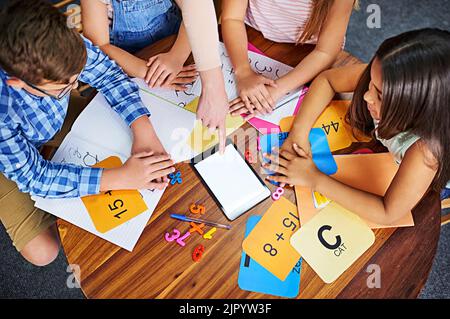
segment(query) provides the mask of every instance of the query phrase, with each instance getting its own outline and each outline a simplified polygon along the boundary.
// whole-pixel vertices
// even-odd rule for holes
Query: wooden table
[[[183,184],[168,187],[132,253],[126,251],[62,220],[57,221],[62,244],[70,264],[79,264],[81,271],[81,287],[87,298],[274,298],[273,296],[244,291],[238,287],[237,282],[245,224],[249,216],[263,214],[273,202],[268,199],[232,223],[233,228],[229,231],[218,229],[212,240],[208,241],[197,235],[190,236],[184,248],[164,240],[163,235],[175,227],[185,233],[190,225],[170,219],[169,213],[186,213],[190,204],[194,202],[204,203],[207,210],[205,217],[222,222],[228,222],[225,217],[188,164],[184,163],[176,165],[182,174]],[[416,298],[422,288],[428,276],[436,250],[440,231],[440,202],[437,193],[429,193],[414,210],[415,227],[411,228],[375,230],[376,243],[336,281],[327,285],[315,273],[306,262],[302,263],[300,293],[298,298]],[[263,38],[259,32],[249,29],[249,40],[268,56],[294,66],[313,48],[274,43]],[[369,274],[365,271],[370,263],[381,266],[381,288],[369,289],[366,284]],[[139,55],[145,57],[168,50],[173,41],[170,37],[142,51]],[[198,243],[204,244],[207,250],[199,264],[191,260],[192,252]],[[334,66],[339,66],[360,63],[357,59],[343,52],[339,56]],[[246,123],[245,128],[251,139],[256,138],[256,131]],[[285,195],[295,203],[294,192],[288,189]],[[253,166],[258,169],[258,164]]]

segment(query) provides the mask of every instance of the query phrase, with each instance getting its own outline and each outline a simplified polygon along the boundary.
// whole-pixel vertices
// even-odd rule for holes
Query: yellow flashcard
[[[313,197],[314,203],[315,208],[322,208],[329,204],[330,202],[330,200],[325,196],[318,192],[314,191],[313,193]]]
[[[365,222],[356,215],[340,206],[333,201],[291,237],[290,243],[302,257],[314,270],[324,282],[331,283],[334,281],[352,265],[364,252],[372,246],[375,240],[375,235]]]
[[[199,99],[198,97],[196,98],[192,101],[186,105],[184,109],[189,111],[193,113],[196,113],[197,111]]]
[[[100,233],[104,233],[112,229],[121,225],[131,219],[144,212],[148,209],[139,191],[135,190],[121,190],[119,191],[111,191],[105,192],[95,195],[86,196],[81,198],[93,222],[95,227]],[[121,166],[122,164],[118,157],[113,156],[106,159],[93,166],[107,169]]]
[[[218,133],[217,131],[211,134],[208,129],[202,125],[200,121],[197,121],[193,130],[188,138],[187,143],[194,151],[198,152],[202,152],[213,146],[219,142]],[[229,113],[226,118],[226,134],[227,136],[233,132],[245,123],[241,116],[232,117]],[[185,107],[185,109],[196,114],[198,106],[199,98],[196,98]]]
[[[277,202],[276,200],[251,232],[245,239],[242,245],[244,252],[261,265],[281,280],[284,281],[298,261],[300,256],[295,249],[291,246],[289,241],[293,233],[299,229],[299,220],[296,206],[284,197],[281,197]]]
[[[188,139],[187,143],[193,150],[198,152],[202,152],[213,146],[219,142],[218,132],[216,130],[212,135],[209,131],[209,129],[203,126],[200,121],[197,121],[193,130]],[[227,115],[226,122],[226,135],[229,135],[242,125],[244,124],[244,120],[240,117],[232,117],[231,115]]]
[[[315,123],[314,128],[322,128],[326,134],[329,145],[332,152],[349,147],[354,142],[365,142],[370,141],[370,138],[364,136],[362,133],[354,132],[357,136],[354,136],[350,127],[345,121],[345,117],[350,105],[350,101],[332,101],[328,107],[324,111]],[[289,132],[295,118],[295,116],[283,118],[280,122],[280,127],[282,132]]]

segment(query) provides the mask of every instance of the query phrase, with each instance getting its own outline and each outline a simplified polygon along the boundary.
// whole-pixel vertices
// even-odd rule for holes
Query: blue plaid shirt
[[[69,96],[60,101],[50,97],[37,97],[22,89],[16,89],[6,84],[8,76],[0,67],[0,170],[8,178],[16,183],[21,191],[33,195],[49,198],[75,197],[99,193],[102,169],[85,167],[69,164],[54,163],[43,159],[39,153],[38,148],[53,137],[62,127],[67,111]],[[80,76],[80,81],[87,83],[102,93],[111,106],[124,120],[129,125],[139,117],[151,115],[140,99],[138,86],[128,78],[124,72],[97,47],[88,40],[83,38],[87,51],[87,62]]]

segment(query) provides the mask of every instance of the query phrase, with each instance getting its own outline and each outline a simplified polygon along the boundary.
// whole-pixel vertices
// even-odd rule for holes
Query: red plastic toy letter
[[[256,162],[253,157],[251,152],[250,151],[246,151],[245,154],[245,159],[246,159],[248,163],[252,164],[256,163]]]
[[[202,257],[203,254],[205,250],[204,246],[200,244],[195,248],[193,253],[192,256],[193,261],[198,262],[199,262]]]

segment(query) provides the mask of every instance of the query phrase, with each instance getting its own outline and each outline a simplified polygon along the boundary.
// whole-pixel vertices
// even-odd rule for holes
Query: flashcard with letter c
[[[290,243],[302,257],[313,269],[325,283],[330,283],[334,281],[352,265],[375,241],[375,236],[373,232],[361,218],[355,214],[345,209],[334,202],[331,202],[321,211],[298,231],[291,236]]]

